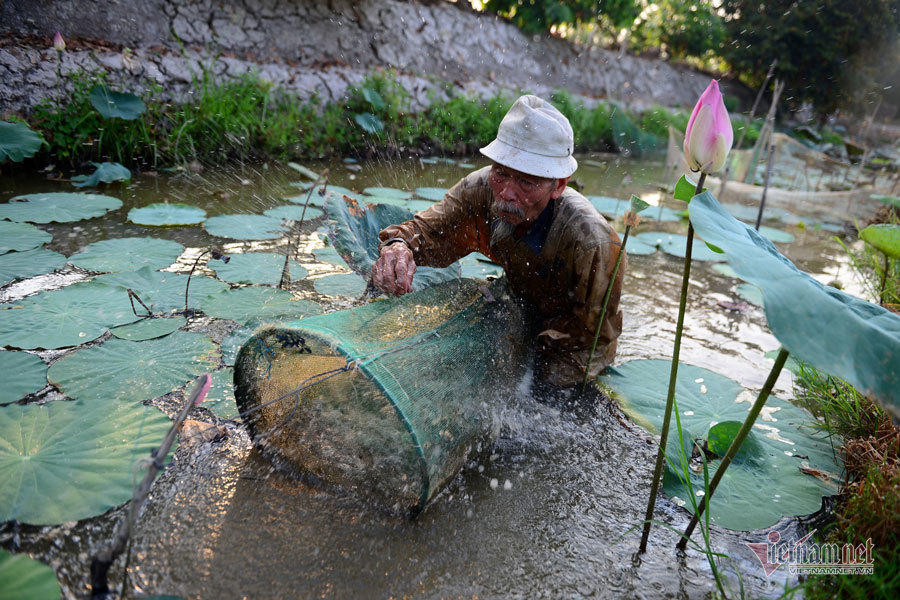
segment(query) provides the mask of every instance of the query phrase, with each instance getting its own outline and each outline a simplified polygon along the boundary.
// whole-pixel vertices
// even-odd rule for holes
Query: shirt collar
[[[551,198],[547,205],[537,218],[527,230],[521,239],[535,254],[540,254],[550,229],[553,217],[555,203],[555,199]]]

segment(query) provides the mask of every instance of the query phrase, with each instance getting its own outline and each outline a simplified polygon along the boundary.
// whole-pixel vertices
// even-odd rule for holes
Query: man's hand
[[[380,256],[373,267],[373,283],[377,288],[390,295],[400,296],[412,291],[412,282],[416,267],[412,251],[404,242],[398,242],[383,247]]]

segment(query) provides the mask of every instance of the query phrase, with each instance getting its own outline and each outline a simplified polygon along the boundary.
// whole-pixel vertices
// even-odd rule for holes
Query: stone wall
[[[0,112],[25,110],[56,90],[56,55],[48,40],[59,29],[70,45],[63,57],[63,72],[105,70],[117,87],[138,93],[150,78],[159,83],[170,97],[181,98],[190,91],[192,79],[206,68],[217,76],[235,76],[254,70],[271,82],[306,97],[316,93],[325,100],[338,100],[373,69],[394,68],[419,107],[428,102],[428,91],[442,95],[448,86],[481,95],[522,90],[543,94],[560,87],[589,100],[608,97],[641,109],[654,104],[691,107],[707,84],[710,76],[661,61],[627,55],[622,57],[601,48],[576,46],[547,36],[530,37],[502,19],[457,8],[453,3],[436,0],[427,3],[394,1],[204,0],[3,0],[0,4]],[[725,91],[747,104],[752,100],[745,87],[724,82]]]

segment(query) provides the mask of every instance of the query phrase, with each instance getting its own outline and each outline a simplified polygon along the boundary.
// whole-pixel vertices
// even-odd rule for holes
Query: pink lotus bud
[[[194,390],[197,394],[193,404],[200,405],[204,401],[206,396],[208,393],[211,386],[211,377],[208,373],[204,373],[199,377],[204,380],[201,382],[198,380]],[[203,386],[198,390],[196,386]]]
[[[53,39],[53,46],[58,52],[62,52],[66,49],[66,45],[65,41],[61,35],[59,31],[57,31]]]
[[[699,99],[691,115],[686,129],[683,149],[688,164],[693,171],[700,171],[708,174],[719,170],[723,167],[733,142],[733,132],[729,117],[716,81],[712,80]]]

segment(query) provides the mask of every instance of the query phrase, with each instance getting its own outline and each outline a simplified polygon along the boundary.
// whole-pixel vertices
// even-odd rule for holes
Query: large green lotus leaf
[[[277,285],[280,281],[285,259],[283,255],[271,253],[259,253],[230,254],[229,263],[216,262],[209,265],[216,273],[219,278],[232,283],[245,283]],[[303,279],[308,275],[306,269],[294,261],[289,262],[291,279],[295,281]]]
[[[401,198],[408,199],[412,197],[412,193],[395,188],[387,187],[368,187],[363,190],[364,193],[371,196],[382,196],[394,198]]]
[[[302,175],[312,180],[317,180],[320,176],[319,174],[306,167],[295,162],[288,162],[287,165],[298,172]]]
[[[635,239],[651,246],[657,247],[666,253],[677,257],[684,258],[687,241],[687,236],[679,234],[672,234],[664,232],[646,232],[635,235]],[[709,261],[721,261],[725,260],[724,255],[713,251],[701,240],[694,238],[692,245],[692,260]]]
[[[720,263],[711,266],[712,270],[719,273],[724,276],[731,278],[739,278],[739,277],[732,267],[726,263]]]
[[[85,175],[72,176],[71,181],[75,187],[92,187],[96,186],[100,183],[111,183],[117,181],[131,181],[131,171],[119,163],[103,162],[105,163],[92,163],[95,168],[94,173],[89,176]]]
[[[41,147],[43,140],[40,135],[30,129],[25,123],[0,121],[0,163],[7,157],[14,162],[19,162],[34,155]]]
[[[47,365],[39,356],[25,352],[11,351],[1,351],[0,356],[0,373],[8,374],[4,377],[4,382],[0,389],[0,405],[16,401],[26,395],[37,392],[47,385]]]
[[[358,297],[364,293],[366,288],[366,281],[358,275],[354,273],[352,274],[337,274],[329,275],[319,278],[314,281],[314,289],[320,294],[332,296],[345,296]]]
[[[747,451],[728,468],[711,502],[711,522],[732,529],[762,528],[774,524],[781,516],[810,514],[820,508],[822,496],[836,493],[837,480],[829,484],[799,471],[802,465],[832,474],[836,479],[842,468],[834,462],[832,447],[827,437],[810,426],[814,419],[800,409],[771,395],[752,429],[753,438]],[[754,398],[736,382],[716,373],[696,366],[680,364],[676,386],[676,399],[682,428],[708,440],[709,431],[721,423],[744,420]],[[656,434],[662,426],[671,362],[663,360],[635,360],[610,370],[599,380],[612,389],[623,408],[638,424]],[[689,492],[668,465],[663,488],[674,501],[690,509]],[[703,490],[703,474],[692,473],[691,477],[694,490]],[[715,447],[729,446],[730,440],[713,435]],[[677,431],[672,429],[666,446],[679,444]],[[719,461],[710,462],[711,477]]]
[[[432,187],[421,187],[415,189],[415,195],[423,199],[437,202],[443,200],[445,195],[449,190],[448,188]]]
[[[133,120],[145,112],[146,106],[140,98],[133,94],[113,91],[103,84],[97,84],[90,93],[90,101],[92,105],[105,119],[116,118],[127,120]]]
[[[185,249],[182,245],[173,241],[147,237],[134,237],[107,240],[93,243],[69,257],[68,262],[76,266],[93,271],[106,272],[136,271],[146,266],[152,269],[160,269],[170,266]]]
[[[114,336],[120,339],[134,341],[141,341],[163,337],[179,329],[185,325],[187,321],[184,317],[163,318],[155,317],[148,317],[138,322],[113,328],[109,330]]]
[[[127,217],[128,221],[139,225],[160,227],[192,225],[199,224],[206,220],[206,213],[203,209],[183,203],[155,203],[144,207],[131,209]]]
[[[177,331],[163,338],[137,342],[112,338],[100,345],[78,350],[65,356],[53,364],[48,371],[48,379],[66,395],[75,399],[84,400],[141,402],[169,393],[202,374],[215,368],[216,345],[205,334]]]
[[[603,196],[587,196],[587,198],[597,211],[604,215],[611,217],[623,216],[630,208],[628,200],[626,200]]]
[[[320,195],[314,191],[313,193],[309,195],[309,200],[308,207],[323,207],[327,197]],[[285,198],[288,201],[301,206],[307,205],[307,193],[302,193],[304,194]],[[327,195],[333,195],[330,190]]]
[[[406,207],[410,210],[415,213],[421,212],[427,210],[432,207],[436,203],[430,201],[424,200],[410,200],[406,202]]]
[[[383,196],[362,196],[357,199],[360,203],[367,206],[373,204],[384,204],[391,205],[403,208],[410,208],[410,204],[412,201],[406,199]],[[417,201],[420,202],[426,202],[430,207],[432,203],[427,201]]]
[[[94,340],[112,327],[136,321],[140,318],[134,314],[126,293],[121,288],[91,281],[74,284],[58,290],[42,292],[36,295],[0,308],[0,346],[9,346],[25,349],[52,349],[78,345]]]
[[[79,402],[55,401],[40,405],[11,405],[0,408],[0,510],[0,521],[14,520],[35,525],[58,524],[96,516],[129,500],[133,494],[133,467],[138,460],[149,458],[152,451],[158,447],[171,424],[166,415],[154,407],[132,402]]]
[[[0,256],[0,286],[8,282],[51,272],[63,266],[66,262],[65,256],[53,251],[42,249],[34,249],[20,252],[10,252]]]
[[[894,258],[900,258],[900,225],[894,224],[875,224],[867,227],[860,232],[859,237],[866,242],[885,254]]]
[[[11,199],[8,203],[0,205],[0,218],[20,222],[44,223],[59,222],[71,222],[99,217],[122,206],[122,202],[115,198],[103,195],[77,192],[69,193],[51,193],[29,194]]]
[[[799,359],[826,373],[845,379],[864,394],[874,398],[896,418],[900,418],[900,356],[900,317],[883,308],[822,284],[798,269],[761,235],[733,218],[723,209],[712,195],[707,193],[694,198],[691,203],[691,219],[699,235],[724,251],[730,263],[741,278],[761,288],[769,327],[785,348]]]
[[[476,278],[483,279],[489,277],[500,277],[503,273],[503,268],[489,260],[482,260],[477,257],[482,255],[473,253],[461,259],[459,262],[461,266],[461,273],[462,277]]]
[[[326,205],[326,210],[335,223],[331,237],[335,248],[352,270],[368,280],[375,262],[380,255],[379,244],[379,232],[389,225],[403,222],[412,218],[412,213],[404,208],[382,204],[374,204],[362,209],[356,204],[351,205],[341,199],[331,199]],[[457,262],[445,268],[418,267],[412,283],[413,290],[419,290],[439,282],[460,277],[460,268]]]
[[[323,216],[324,212],[320,208],[310,207],[305,207],[304,213],[304,206],[293,204],[280,206],[264,211],[265,216],[273,217],[279,219],[283,219],[299,221],[302,217],[304,221],[318,218]]]
[[[755,285],[747,283],[741,283],[735,290],[738,296],[750,303],[760,307],[764,306],[764,302],[761,290]]]
[[[226,419],[237,419],[240,415],[235,399],[234,384],[234,372],[233,368],[228,368],[216,371],[211,374],[212,383],[209,391],[202,405],[216,415]]]
[[[322,308],[316,303],[306,300],[294,300],[291,294],[287,291],[265,287],[246,287],[225,291],[206,297],[201,307],[207,315],[218,318],[229,319],[243,324],[257,320],[290,320],[323,313]]]
[[[626,253],[629,255],[647,255],[654,254],[657,250],[657,246],[649,244],[641,240],[637,239],[635,235],[629,235],[626,246]],[[623,238],[623,234],[619,233],[620,240]]]
[[[314,250],[313,254],[316,260],[321,262],[325,262],[346,268],[348,265],[334,247],[330,246],[326,246],[326,247]]]
[[[23,554],[14,555],[0,548],[0,600],[14,600],[26,598],[30,600],[58,600],[61,596],[61,589],[54,570],[48,566]]]
[[[29,250],[40,246],[52,239],[52,235],[28,223],[22,223],[7,221],[0,221],[0,255],[4,254],[11,251],[20,251]]]
[[[770,227],[764,226],[759,227],[759,233],[771,241],[778,243],[788,243],[793,242],[795,238],[793,234]]]
[[[134,272],[113,273],[96,277],[93,281],[119,287],[126,296],[125,289],[132,289],[154,313],[185,310],[185,292],[188,276],[177,273],[156,271],[146,266]],[[191,277],[189,294],[190,298],[189,308],[197,308],[202,305],[202,298],[228,289],[228,285],[209,277],[195,274]],[[136,305],[136,309],[143,315],[142,308]]]
[[[209,234],[214,236],[242,240],[256,240],[277,239],[285,235],[283,219],[261,215],[239,214],[231,215],[222,215],[209,218],[204,222],[204,226]]]
[[[234,366],[237,354],[242,346],[251,338],[254,332],[254,327],[238,327],[226,336],[221,343],[221,352],[224,364],[227,366]]]

